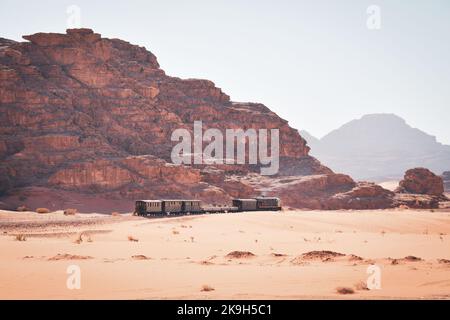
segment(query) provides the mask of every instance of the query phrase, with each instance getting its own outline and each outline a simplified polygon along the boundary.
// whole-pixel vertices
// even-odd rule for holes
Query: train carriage
[[[161,214],[162,212],[162,201],[160,200],[137,200],[135,206],[135,212],[139,215],[145,215],[149,214],[152,215]]]
[[[257,210],[257,200],[255,199],[233,199],[232,204],[233,206],[238,208],[238,211],[253,211]]]
[[[182,200],[175,200],[171,199],[169,200],[162,200],[162,212],[168,214],[176,214],[186,212],[183,210],[184,206],[183,203],[185,202]]]
[[[257,204],[257,209],[260,210],[273,210],[277,211],[281,210],[281,202],[279,198],[275,197],[258,197],[256,198]]]
[[[183,203],[183,212],[195,213],[199,213],[203,212],[203,210],[202,205],[200,200],[184,200]]]

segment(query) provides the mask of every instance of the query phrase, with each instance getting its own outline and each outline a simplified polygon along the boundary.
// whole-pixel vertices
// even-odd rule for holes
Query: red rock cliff
[[[168,76],[160,68],[155,56],[144,48],[116,39],[106,39],[88,29],[69,29],[66,34],[40,33],[22,37],[29,41],[19,43],[4,39],[0,40],[0,191],[3,195],[3,206],[11,207],[26,201],[31,188],[39,187],[50,196],[62,190],[76,194],[88,194],[94,191],[97,197],[107,199],[126,199],[128,208],[132,208],[132,200],[136,198],[177,197],[194,197],[210,202],[228,202],[231,197],[256,195],[264,191],[261,184],[277,184],[275,190],[293,206],[329,208],[323,202],[337,192],[350,191],[355,185],[351,178],[334,178],[333,172],[308,155],[309,147],[296,130],[262,104],[231,102],[229,97],[211,81],[192,79],[185,80]],[[252,166],[177,166],[170,164],[170,153],[174,144],[169,138],[175,128],[185,128],[192,131],[194,120],[202,120],[204,129],[211,127],[222,129],[229,128],[276,128],[280,130],[280,170],[277,178],[261,178]],[[280,176],[289,176],[298,183],[290,183],[287,190],[280,186]],[[297,193],[308,195],[308,201],[289,197],[293,187]],[[305,180],[302,176],[318,175],[324,178]]]

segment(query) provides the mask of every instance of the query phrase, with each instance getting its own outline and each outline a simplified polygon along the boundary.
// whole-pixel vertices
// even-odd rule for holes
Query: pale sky
[[[257,0],[187,0],[107,1],[44,1],[0,0],[0,37],[20,40],[22,35],[40,32],[66,32],[68,16],[66,10],[71,5],[77,5],[81,10],[81,26],[91,28],[105,37],[120,38],[145,47],[156,55],[161,66],[167,74],[184,78],[203,78],[211,80],[235,101],[262,102],[289,122],[291,126],[320,137],[348,121],[369,113],[394,113],[404,118],[411,125],[436,136],[439,142],[450,144],[450,0],[387,1],[373,0],[308,1],[290,0],[265,1]],[[366,26],[368,5],[378,5],[381,10],[381,30],[369,30]]]

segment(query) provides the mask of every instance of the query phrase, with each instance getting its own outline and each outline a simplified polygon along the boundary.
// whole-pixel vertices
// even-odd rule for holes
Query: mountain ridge
[[[310,146],[312,154],[335,171],[346,173],[357,179],[373,179],[377,181],[400,178],[407,169],[415,167],[426,167],[439,174],[447,170],[450,165],[450,146],[438,142],[435,136],[430,135],[419,129],[411,127],[404,119],[394,114],[384,114],[369,114],[362,117],[348,122],[319,139],[312,137]],[[345,144],[339,143],[346,140]]]

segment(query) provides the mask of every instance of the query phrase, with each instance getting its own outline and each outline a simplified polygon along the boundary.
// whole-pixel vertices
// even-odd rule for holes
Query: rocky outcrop
[[[375,184],[367,182],[361,182],[357,183],[348,175],[331,173],[333,174],[327,174],[303,176],[289,176],[267,179],[254,175],[250,175],[245,178],[245,182],[253,187],[259,193],[271,196],[280,196],[284,205],[288,207],[321,210],[356,209],[373,209],[390,208],[395,206],[394,199],[394,193],[383,188]]]
[[[435,196],[441,196],[444,191],[443,182],[442,178],[436,175],[428,169],[424,168],[416,168],[405,171],[404,179],[399,182],[399,186],[396,190],[397,193],[421,194]]]
[[[448,201],[447,197],[443,194],[444,190],[443,179],[426,168],[415,168],[407,171],[406,172],[402,181],[400,181],[399,186],[395,191],[396,193],[394,201],[399,206],[406,206],[412,208],[439,208],[440,202]]]
[[[66,34],[42,33],[24,36],[25,42],[15,42],[0,38],[0,179],[1,207],[14,209],[20,204],[55,206],[110,212],[120,207],[132,210],[133,200],[139,198],[198,198],[210,203],[229,203],[231,197],[249,197],[265,193],[280,196],[288,206],[326,209],[339,208],[367,208],[389,206],[386,193],[375,186],[357,185],[349,176],[336,174],[309,155],[309,148],[299,133],[263,104],[230,102],[230,97],[208,80],[184,79],[168,76],[160,67],[155,56],[146,49],[118,39],[107,39],[89,29],[68,29]],[[258,165],[175,165],[171,163],[171,151],[176,142],[170,141],[174,129],[183,128],[192,133],[194,121],[202,121],[203,129],[216,128],[223,132],[227,129],[280,129],[280,169],[276,176],[260,176]]]
[[[394,202],[396,206],[400,207],[418,209],[435,209],[439,208],[441,201],[447,200],[442,198],[441,197],[423,194],[415,194],[397,193],[394,198]]]

